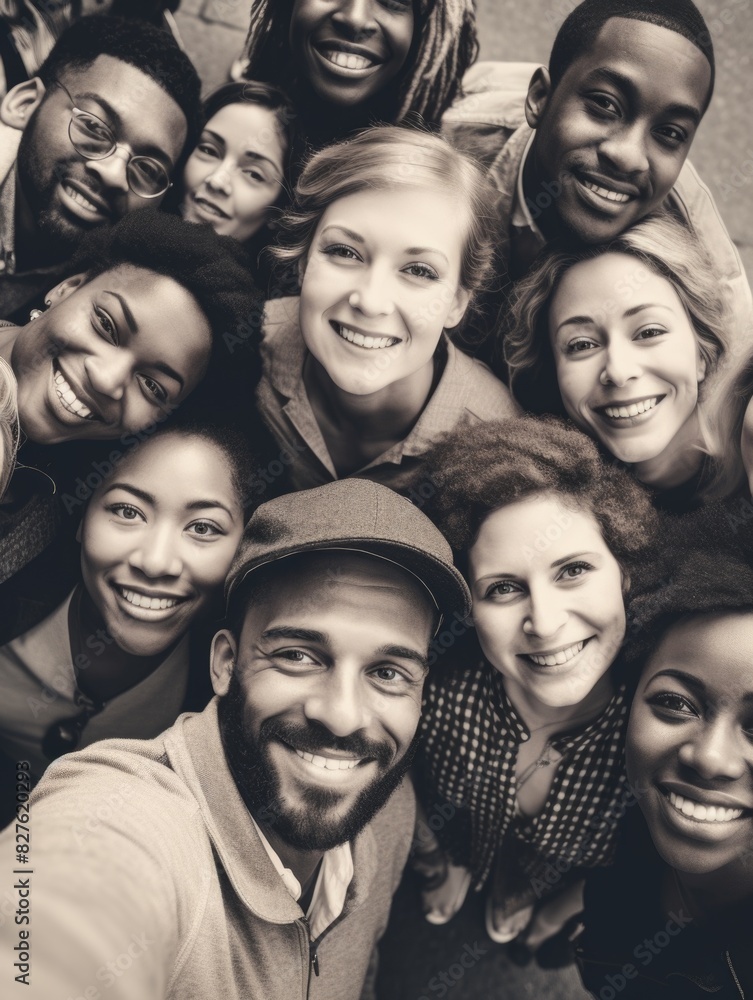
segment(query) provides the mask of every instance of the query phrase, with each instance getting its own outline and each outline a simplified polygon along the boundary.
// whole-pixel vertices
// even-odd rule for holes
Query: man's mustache
[[[308,753],[319,754],[329,750],[351,755],[362,759],[366,758],[374,760],[383,768],[388,767],[394,756],[394,748],[387,743],[373,741],[359,731],[344,737],[336,736],[323,725],[314,721],[301,725],[272,718],[264,721],[260,727],[258,740],[260,744],[276,738],[297,750]]]

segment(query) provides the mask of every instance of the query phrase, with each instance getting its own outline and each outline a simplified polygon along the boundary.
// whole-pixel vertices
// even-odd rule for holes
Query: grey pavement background
[[[722,217],[742,255],[749,278],[753,275],[753,119],[751,91],[753,84],[753,0],[696,0],[709,25],[716,51],[717,81],[713,101],[694,143],[690,157],[712,191]],[[557,29],[578,0],[496,0],[477,0],[481,59],[546,62]],[[208,91],[225,80],[227,67],[241,47],[247,26],[251,0],[183,0],[176,18],[184,41]]]
[[[557,970],[541,968],[538,962],[517,966],[507,948],[492,944],[484,932],[482,899],[470,896],[461,912],[444,928],[431,927],[421,917],[415,885],[408,874],[395,900],[390,926],[383,944],[379,995],[382,1000],[533,1000],[584,1000],[585,996],[573,967]],[[691,151],[692,160],[713,192],[719,211],[741,252],[749,277],[753,274],[753,140],[750,90],[753,83],[753,0],[695,0],[708,22],[716,48],[717,80],[715,96]],[[478,12],[481,59],[546,62],[557,28],[578,0],[525,0],[519,3],[478,0]],[[243,45],[251,0],[183,0],[176,19],[184,42],[199,71],[207,91],[225,80],[228,66]]]

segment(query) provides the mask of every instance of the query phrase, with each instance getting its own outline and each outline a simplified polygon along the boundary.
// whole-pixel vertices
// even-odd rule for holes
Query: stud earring
[[[35,308],[31,310],[29,318],[30,322],[35,320],[43,315],[44,311],[39,309]]]

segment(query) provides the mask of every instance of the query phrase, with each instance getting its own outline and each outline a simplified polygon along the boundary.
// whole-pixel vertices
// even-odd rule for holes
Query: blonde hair
[[[557,248],[544,250],[531,272],[514,287],[511,311],[511,324],[503,345],[513,394],[524,407],[535,412],[563,413],[549,335],[549,307],[563,277],[575,264],[609,253],[620,253],[632,256],[672,285],[684,307],[696,336],[699,351],[705,363],[707,380],[717,369],[728,345],[726,330],[727,317],[718,279],[710,257],[695,232],[670,215],[663,213],[647,217],[609,243],[571,252]],[[707,438],[703,416],[700,412],[703,437]]]
[[[306,163],[295,190],[293,206],[279,219],[279,242],[270,252],[280,262],[297,265],[307,257],[318,223],[328,207],[342,198],[368,190],[387,191],[426,185],[440,188],[468,201],[469,223],[461,260],[460,286],[473,294],[481,289],[491,273],[495,233],[489,206],[492,202],[488,179],[478,165],[439,136],[412,128],[393,126],[377,126],[313,154]]]
[[[747,406],[753,396],[753,353],[750,356],[725,370],[713,388],[707,402],[709,452],[711,456],[708,482],[702,491],[704,496],[717,499],[732,496],[746,485],[747,479],[743,462],[741,445],[742,431]]]
[[[400,121],[411,113],[420,115],[429,122],[438,122],[457,95],[463,75],[477,57],[478,49],[474,0],[413,0],[415,22],[413,44],[401,77],[394,122]],[[288,87],[290,62],[289,32],[294,0],[255,0],[251,7],[249,30],[245,46],[245,56],[249,60],[248,77]]]
[[[17,403],[17,385],[15,376],[10,366],[4,359],[0,358],[0,499],[4,494],[14,470],[16,455],[19,443],[19,419]]]

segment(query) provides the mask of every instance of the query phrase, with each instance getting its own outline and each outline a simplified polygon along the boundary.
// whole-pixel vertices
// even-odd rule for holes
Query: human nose
[[[532,588],[529,596],[527,612],[522,627],[525,634],[542,638],[547,638],[556,635],[566,623],[569,616],[560,596],[554,589],[549,587]]]
[[[364,689],[364,683],[359,672],[335,665],[315,678],[316,687],[305,700],[304,713],[309,720],[319,722],[335,736],[344,737],[366,728],[371,718],[368,706],[368,694]]]
[[[632,343],[610,342],[606,350],[604,367],[600,377],[601,385],[611,384],[617,387],[623,386],[630,380],[639,376],[640,372],[640,366],[636,350]]]
[[[130,566],[149,578],[156,579],[166,577],[178,577],[182,573],[183,563],[177,546],[175,542],[174,534],[169,525],[165,525],[141,532],[139,539],[140,544],[131,552],[129,559]]]
[[[743,776],[747,765],[745,757],[741,749],[740,738],[733,723],[721,715],[699,728],[680,748],[679,757],[681,763],[694,771],[702,778],[708,780],[718,779],[737,780]]]
[[[92,354],[85,358],[84,367],[92,387],[96,393],[118,401],[123,398],[130,378],[130,362],[128,354],[112,346],[105,354]]]
[[[97,175],[103,184],[108,188],[128,192],[129,188],[127,169],[130,158],[128,151],[120,146],[116,146],[109,155],[100,159],[85,160],[86,169]]]
[[[616,172],[626,175],[639,174],[648,171],[650,165],[646,149],[646,138],[642,122],[635,122],[632,126],[621,124],[614,127],[600,145],[599,152],[609,163],[610,167]]]
[[[231,190],[232,169],[226,161],[221,161],[209,175],[204,179],[207,186],[214,190],[229,196]]]
[[[357,276],[356,285],[350,293],[348,300],[350,307],[368,317],[388,316],[394,311],[394,303],[390,294],[386,278],[375,267],[368,267]]]
[[[355,40],[360,37],[374,33],[377,29],[374,16],[374,5],[373,0],[345,0],[332,15],[333,22],[339,27],[343,29]]]

